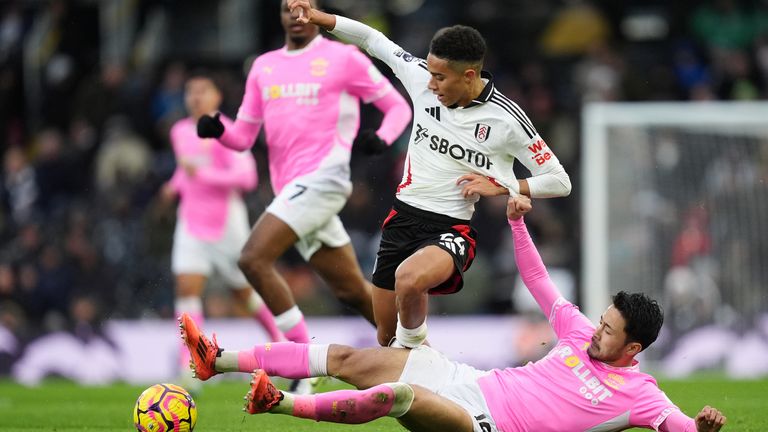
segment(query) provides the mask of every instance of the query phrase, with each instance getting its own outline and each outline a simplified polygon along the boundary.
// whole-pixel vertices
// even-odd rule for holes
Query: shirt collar
[[[313,48],[321,42],[323,38],[319,33],[304,47],[299,49],[293,50],[288,50],[286,45],[283,48],[283,53],[288,56],[296,56],[300,55]]]
[[[459,107],[458,105],[450,106],[447,108],[461,108],[465,109],[485,103],[489,100],[493,92],[494,88],[493,76],[490,72],[483,70],[481,73],[481,77],[486,83],[483,89],[477,98],[473,99],[468,105],[463,107]]]

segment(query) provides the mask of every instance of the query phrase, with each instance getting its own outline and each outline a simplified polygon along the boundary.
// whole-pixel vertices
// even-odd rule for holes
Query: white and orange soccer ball
[[[197,419],[197,410],[196,405],[190,394],[182,387],[172,384],[156,384],[143,391],[136,401],[133,414],[134,424],[137,430],[141,432],[189,432],[193,430]]]

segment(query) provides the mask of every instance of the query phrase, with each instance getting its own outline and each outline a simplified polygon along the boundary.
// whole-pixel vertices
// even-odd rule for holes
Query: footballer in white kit
[[[387,344],[394,335],[399,346],[416,347],[426,338],[427,295],[455,293],[462,288],[463,272],[469,268],[475,255],[476,233],[469,223],[480,195],[522,194],[535,198],[567,196],[571,188],[569,177],[552,150],[548,147],[522,109],[497,89],[490,73],[481,70],[486,48],[484,40],[477,30],[462,25],[441,29],[433,38],[427,60],[415,57],[377,31],[364,24],[339,16],[329,17],[312,9],[309,15],[318,19],[317,24],[345,40],[352,41],[386,63],[400,79],[413,102],[414,119],[402,181],[398,187],[393,208],[383,225],[382,238],[372,279],[376,288],[373,295],[380,343]],[[532,172],[528,179],[517,179],[513,171],[515,158]]]

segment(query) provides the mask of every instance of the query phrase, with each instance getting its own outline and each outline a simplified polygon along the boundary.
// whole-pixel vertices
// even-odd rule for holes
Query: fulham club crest
[[[491,130],[490,126],[486,124],[478,123],[475,129],[475,137],[478,142],[481,143],[485,142],[487,140]]]

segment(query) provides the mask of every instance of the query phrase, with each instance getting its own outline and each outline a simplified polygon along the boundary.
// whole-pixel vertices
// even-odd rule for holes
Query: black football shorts
[[[462,220],[416,208],[400,201],[396,200],[390,213],[382,225],[382,237],[372,277],[373,284],[380,288],[395,290],[395,271],[400,264],[418,250],[429,245],[436,245],[453,256],[455,267],[454,274],[441,284],[430,290],[429,294],[436,295],[451,294],[463,289],[463,274],[472,264],[475,254],[477,233],[470,225],[468,220]]]

